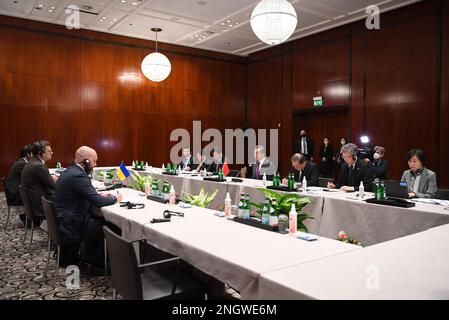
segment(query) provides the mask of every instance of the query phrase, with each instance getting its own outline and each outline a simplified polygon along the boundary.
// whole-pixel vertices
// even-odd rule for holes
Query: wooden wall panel
[[[283,148],[282,152],[283,162],[293,152],[292,147],[301,126],[299,116],[294,116],[295,111],[313,109],[312,97],[320,93],[324,99],[324,107],[321,114],[314,115],[312,120],[304,122],[314,123],[309,129],[309,135],[316,137],[341,131],[342,121],[346,121],[348,138],[358,144],[361,134],[368,134],[374,144],[384,145],[387,150],[387,159],[391,162],[390,178],[399,179],[407,164],[404,158],[406,152],[413,147],[423,148],[429,158],[428,167],[438,172],[439,186],[449,187],[449,170],[446,164],[448,158],[449,122],[449,54],[449,6],[445,0],[427,0],[396,10],[381,14],[381,30],[367,30],[364,20],[284,44],[276,49],[272,48],[249,56],[249,61],[258,61],[249,65],[248,98],[255,97],[263,105],[267,87],[279,88],[278,78],[265,77],[263,86],[258,76],[252,76],[277,72],[285,75],[281,88],[282,94],[270,96],[269,101],[276,101],[282,106]],[[348,106],[348,115],[334,122],[328,121],[326,108]],[[274,115],[258,114],[253,122],[269,126],[277,116],[276,110]],[[274,68],[268,61],[284,61],[284,68]],[[286,138],[286,131],[290,131],[290,138]],[[249,98],[248,112],[252,106]],[[285,63],[291,58],[290,66]],[[335,146],[339,141],[332,141]]]
[[[73,159],[76,148],[82,145],[88,145],[97,149],[99,156],[99,165],[118,165],[122,160],[129,164],[135,159],[144,160],[157,166],[169,161],[170,148],[177,142],[170,142],[170,132],[179,127],[192,132],[192,121],[201,120],[204,128],[216,128],[223,132],[227,128],[243,128],[245,124],[246,78],[246,59],[239,57],[160,43],[160,50],[168,56],[172,64],[172,73],[165,82],[154,83],[145,78],[140,70],[140,64],[145,55],[153,51],[154,42],[82,30],[70,31],[61,26],[3,16],[0,28],[0,141],[7,151],[0,160],[0,175],[6,175],[22,146],[39,139],[47,139],[53,144],[54,156],[48,166],[54,166],[57,160],[67,166]]]

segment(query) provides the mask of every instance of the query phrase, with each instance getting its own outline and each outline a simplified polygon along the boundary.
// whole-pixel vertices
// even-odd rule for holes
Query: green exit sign
[[[320,95],[319,97],[314,97],[313,99],[313,103],[314,107],[323,107],[323,99]]]

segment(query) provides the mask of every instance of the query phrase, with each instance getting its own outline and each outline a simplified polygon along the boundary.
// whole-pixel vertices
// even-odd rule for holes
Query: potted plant
[[[129,187],[138,191],[145,192],[145,185],[148,184],[151,186],[153,181],[153,177],[149,175],[143,176],[145,175],[142,175],[137,172],[132,172],[130,173],[133,179],[133,181],[130,185],[129,183]]]
[[[217,189],[213,192],[209,194],[205,192],[204,188],[200,188],[200,193],[196,196],[186,192],[183,193],[183,197],[184,201],[192,205],[199,206],[197,207],[207,208],[215,198],[219,190]]]
[[[297,218],[297,222],[298,230],[308,232],[307,227],[303,224],[304,220],[309,219],[315,219],[311,217],[306,213],[302,212],[302,210],[304,207],[312,202],[311,198],[297,194],[293,193],[288,193],[282,194],[275,191],[263,188],[256,188],[260,191],[265,194],[264,195],[272,201],[276,200],[274,209],[280,214],[288,216],[292,205],[295,204],[295,207],[298,213]],[[261,215],[264,204],[262,203],[255,203],[251,202],[250,205],[257,208],[256,213],[257,215]]]

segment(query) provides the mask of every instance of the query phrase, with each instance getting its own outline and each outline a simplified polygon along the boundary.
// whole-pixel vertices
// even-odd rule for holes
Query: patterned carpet
[[[10,222],[5,230],[4,225],[6,221],[7,211],[6,201],[3,192],[0,192],[0,300],[18,300],[22,299],[35,300],[112,300],[112,288],[109,276],[89,277],[81,274],[80,278],[79,289],[69,290],[66,285],[66,280],[69,274],[65,274],[65,268],[60,268],[56,287],[53,287],[56,260],[53,256],[53,248],[49,267],[47,272],[47,234],[37,227],[34,232],[32,245],[30,242],[30,229],[27,234],[27,241],[23,245],[24,227],[18,217],[22,210],[19,206],[11,208]],[[226,292],[230,299],[239,299],[239,294],[227,286]],[[119,294],[116,299],[120,299]]]
[[[0,252],[0,300],[13,299],[55,300],[59,299],[72,300],[112,299],[112,291],[110,277],[88,277],[80,275],[80,290],[67,290],[66,281],[67,275],[64,268],[60,268],[56,287],[53,287],[55,264],[56,259],[52,257],[47,272],[47,236],[45,232],[38,228],[34,232],[32,244],[29,244],[30,230],[28,230],[26,243],[22,244],[24,228],[18,216],[22,209],[18,207],[11,209],[10,221],[5,231],[4,225],[6,221],[7,209],[4,193],[0,193],[0,239],[1,243]]]

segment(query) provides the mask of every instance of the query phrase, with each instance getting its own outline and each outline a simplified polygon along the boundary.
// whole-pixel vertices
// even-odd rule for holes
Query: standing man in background
[[[313,161],[314,159],[314,145],[312,139],[307,136],[306,130],[302,129],[300,132],[300,139],[298,140],[297,147],[297,151],[305,156],[307,160]]]

